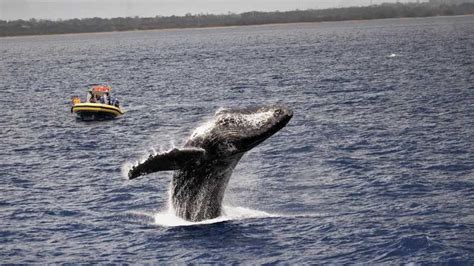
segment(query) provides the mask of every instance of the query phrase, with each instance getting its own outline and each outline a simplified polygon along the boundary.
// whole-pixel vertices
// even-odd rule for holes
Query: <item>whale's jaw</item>
[[[270,113],[269,117],[265,120],[261,122],[260,126],[246,130],[236,142],[238,149],[245,152],[250,150],[258,145],[276,133],[284,127],[289,122],[293,115],[293,112],[287,108],[283,107],[267,107],[269,110],[265,113]]]

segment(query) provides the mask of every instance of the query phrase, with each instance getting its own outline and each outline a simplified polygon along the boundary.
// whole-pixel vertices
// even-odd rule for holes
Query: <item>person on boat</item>
[[[116,107],[119,107],[119,102],[117,98],[113,96],[111,96],[110,99],[110,105],[112,105]]]
[[[95,97],[93,96],[92,95],[89,101],[91,103],[96,103],[97,101]]]
[[[105,93],[105,94],[101,96],[99,100],[100,100],[100,103],[105,104],[109,104],[109,100],[108,93]]]

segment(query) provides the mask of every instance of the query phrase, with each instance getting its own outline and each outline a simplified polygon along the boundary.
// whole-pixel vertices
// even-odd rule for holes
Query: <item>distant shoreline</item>
[[[316,10],[301,10],[282,12],[250,12],[239,14],[215,15],[194,15],[145,18],[134,17],[105,19],[99,18],[75,19],[55,21],[30,19],[32,20],[0,21],[0,37],[42,36],[49,35],[82,34],[160,30],[202,29],[223,28],[246,26],[256,26],[285,24],[335,22],[352,21],[363,21],[385,19],[398,19],[455,16],[469,16],[474,15],[474,3],[466,3],[455,5],[435,5],[427,3],[413,3],[399,4],[385,4],[362,7],[339,8]]]
[[[223,26],[196,27],[180,28],[173,28],[153,29],[133,30],[113,31],[91,32],[68,33],[48,34],[21,35],[11,36],[0,36],[0,39],[19,38],[38,37],[57,36],[80,35],[105,34],[121,33],[125,33],[161,31],[174,31],[197,30],[201,30],[224,29],[246,27],[256,27],[293,25],[301,24],[302,25],[329,23],[352,22],[364,22],[380,20],[392,20],[413,19],[436,18],[444,18],[455,17],[465,17],[474,16],[474,14],[469,14],[467,15],[450,15],[440,16],[418,17],[400,17],[392,18],[372,19],[348,20],[332,21],[310,22],[299,22],[279,23],[259,24],[245,25]]]
[[[280,23],[258,24],[246,25],[224,26],[195,27],[181,28],[174,28],[154,29],[134,30],[114,31],[92,32],[69,33],[53,34],[43,34],[29,35],[7,36],[0,37],[0,39],[17,38],[39,37],[44,36],[58,36],[79,35],[83,35],[117,33],[133,33],[135,32],[170,31],[201,30],[213,30],[246,27],[258,27],[273,26],[298,25],[298,24],[305,25],[318,24],[327,23],[333,23],[350,22],[359,23],[371,21],[382,20],[380,21],[387,20],[422,19],[427,18],[440,18],[461,17],[465,17],[474,16],[474,14],[469,14],[467,15],[456,15],[440,16],[418,17],[408,17],[386,18],[379,19],[351,20],[332,21],[310,22],[302,22]]]

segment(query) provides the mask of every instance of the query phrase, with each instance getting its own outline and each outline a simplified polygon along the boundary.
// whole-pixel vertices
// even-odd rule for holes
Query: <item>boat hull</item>
[[[123,111],[118,107],[110,105],[98,103],[78,103],[72,106],[72,112],[77,114],[78,118],[85,121],[100,120],[104,120],[113,119],[122,115],[123,115]]]

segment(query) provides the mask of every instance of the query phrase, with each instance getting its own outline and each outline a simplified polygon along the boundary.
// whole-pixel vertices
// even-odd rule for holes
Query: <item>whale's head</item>
[[[230,156],[248,151],[256,146],[277,132],[285,126],[293,116],[293,112],[288,108],[281,106],[266,106],[264,107],[257,107],[241,109],[234,109],[228,108],[218,110],[212,119],[194,131],[185,146],[192,146],[202,148],[211,154],[216,154],[220,156]]]

